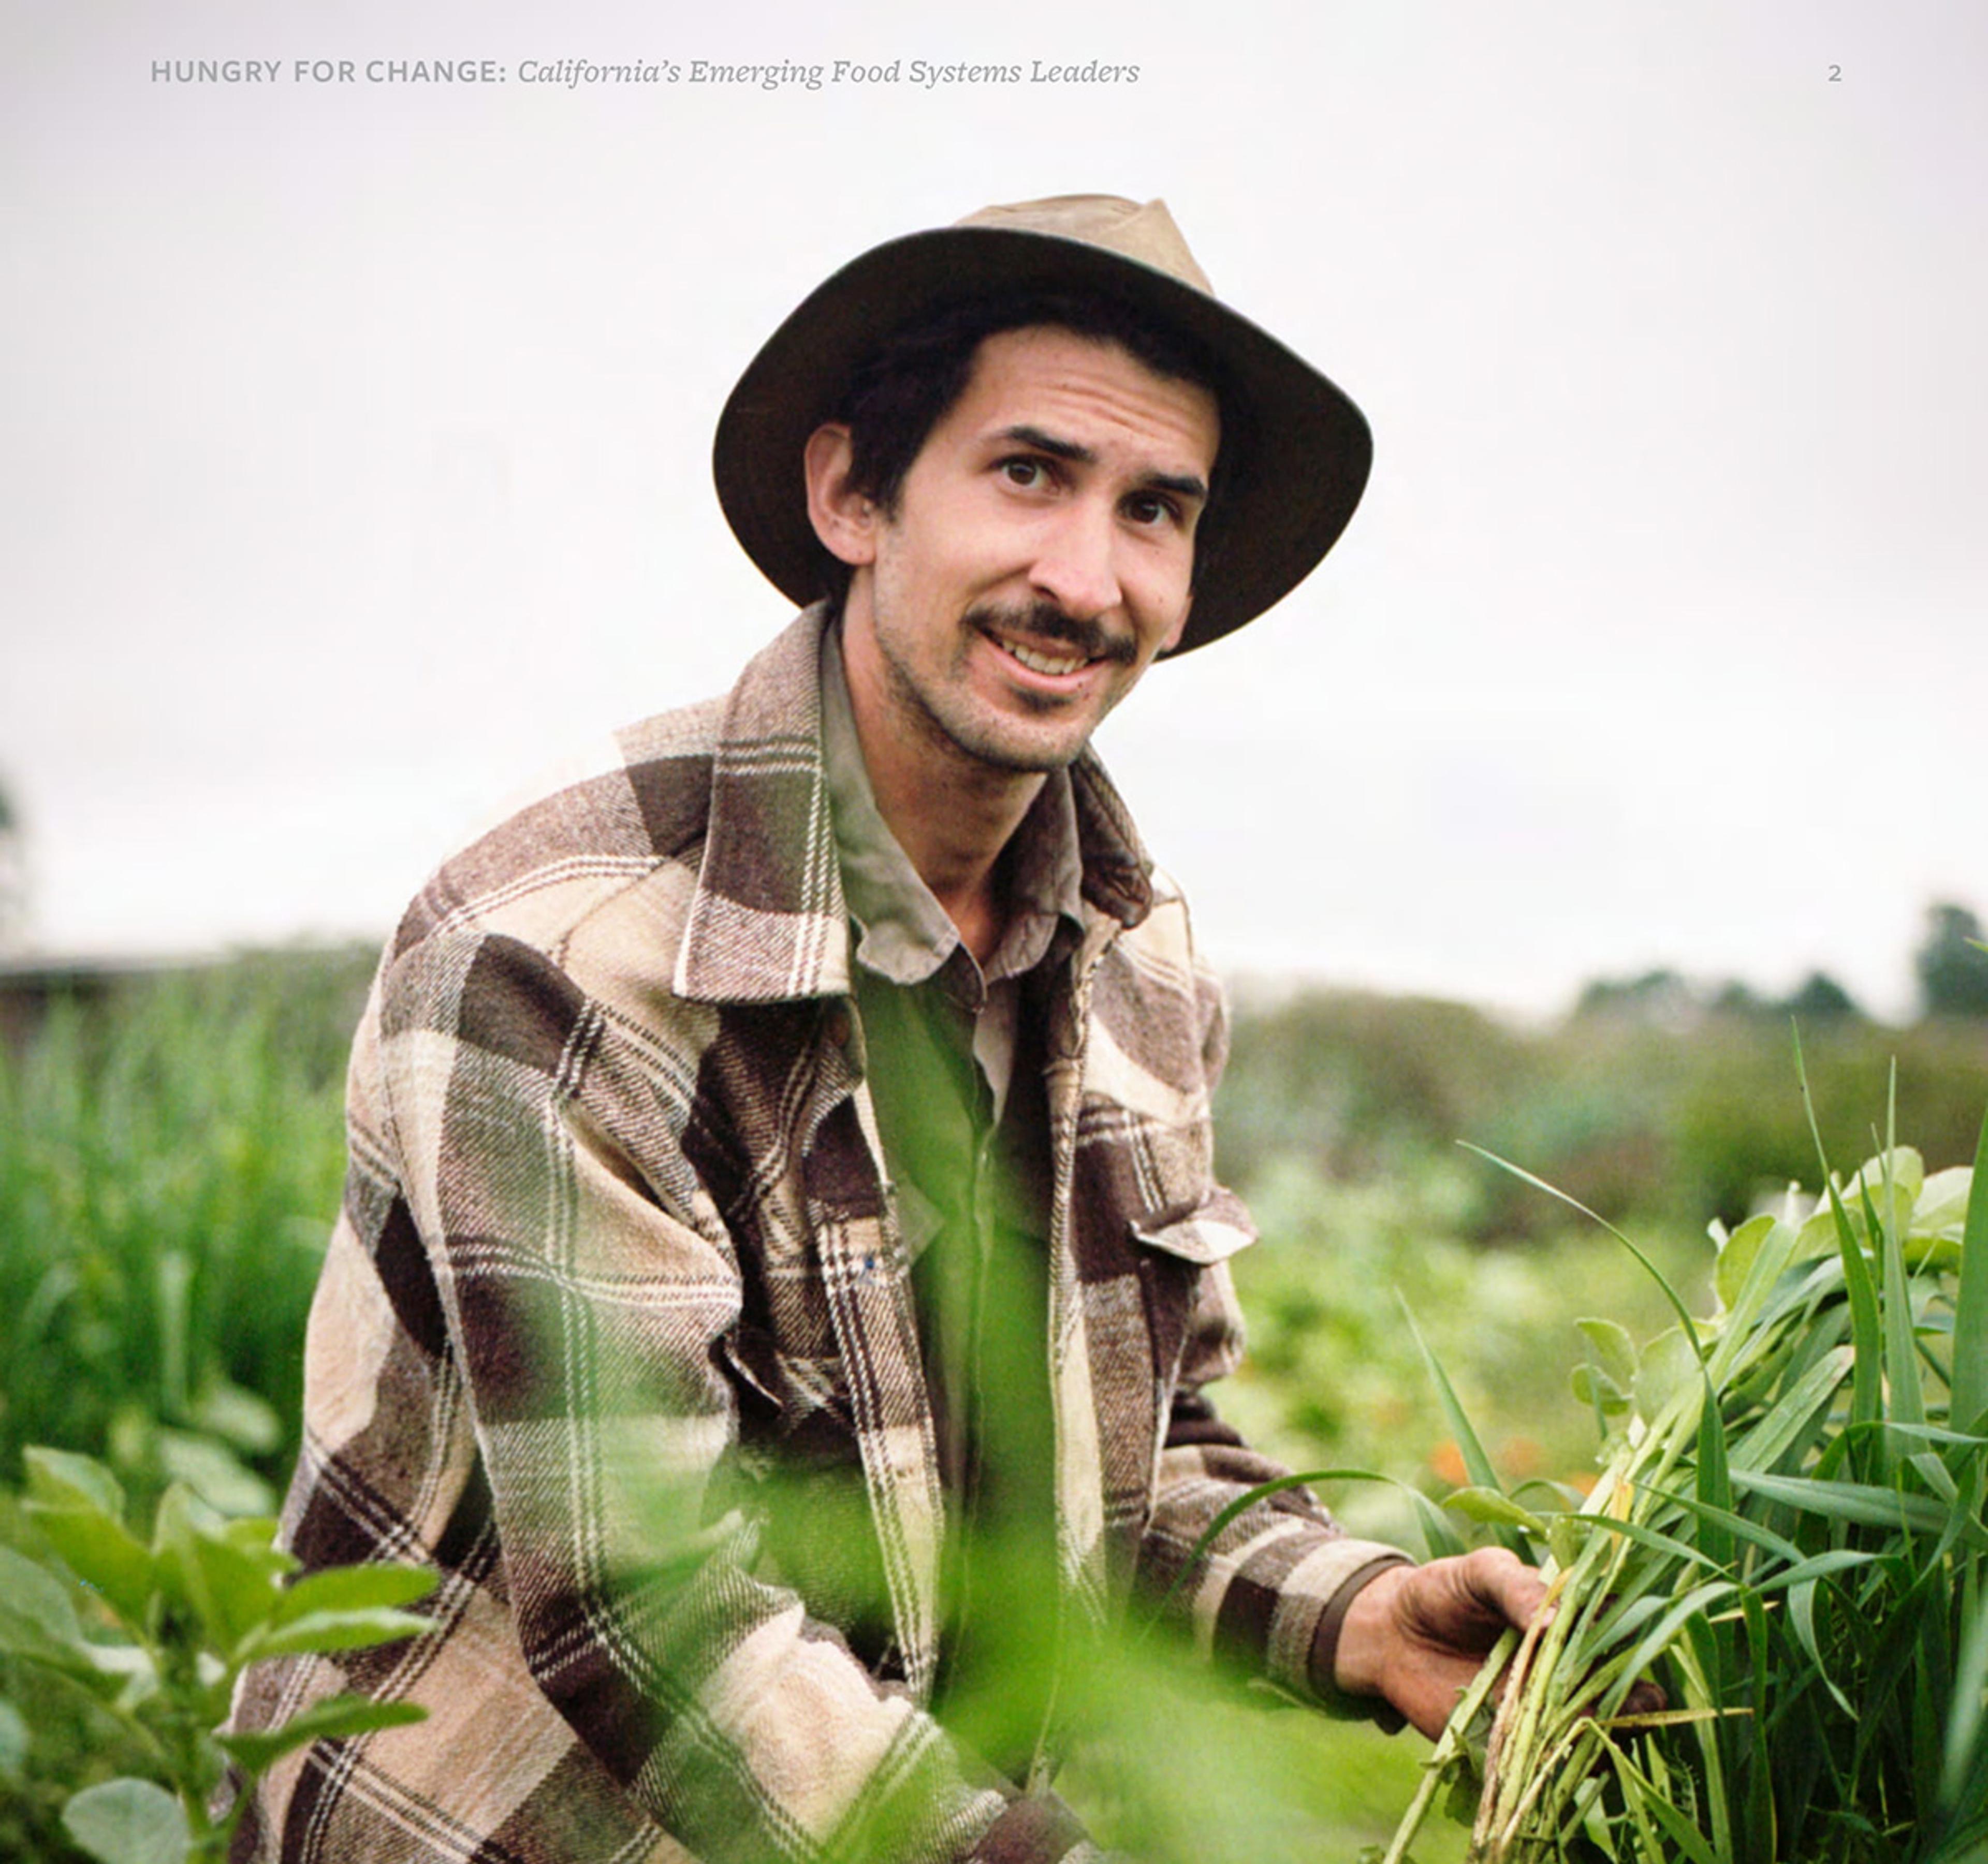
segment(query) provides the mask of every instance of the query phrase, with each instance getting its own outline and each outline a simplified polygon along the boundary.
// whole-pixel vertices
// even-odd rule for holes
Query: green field
[[[1712,1264],[1706,1221],[1743,1219],[1758,1197],[1817,1174],[1783,1018],[1702,1006],[1686,1027],[1616,1002],[1547,1030],[1518,1030],[1457,1004],[1324,993],[1248,1006],[1236,1018],[1231,1067],[1218,1108],[1220,1169],[1252,1202],[1265,1242],[1237,1262],[1253,1351],[1225,1406],[1253,1439],[1303,1469],[1362,1470],[1435,1495],[1463,1474],[1408,1316],[1442,1362],[1503,1475],[1584,1486],[1597,1467],[1594,1418],[1567,1389],[1584,1350],[1577,1320],[1606,1314],[1643,1338],[1667,1324],[1661,1294],[1618,1243],[1458,1142],[1510,1159],[1620,1223],[1694,1301]],[[295,1456],[303,1324],[343,1173],[340,1106],[344,1047],[363,997],[370,955],[350,952],[259,955],[198,972],[132,981],[90,1003],[55,1002],[25,1044],[0,1056],[0,1507],[21,1480],[22,1448],[46,1443],[104,1457],[141,1503],[176,1477],[235,1513],[269,1509]],[[1424,1743],[1153,1686],[1121,1743],[1172,1751],[1161,1771],[1094,1754],[1077,1763],[1073,1794],[1163,1847],[1192,1825],[1207,1792],[1246,1788],[1252,1816],[1192,1855],[1343,1859],[1385,1838],[1414,1786]],[[1988,1094],[1988,1023],[1958,1018],[1889,1030],[1848,1016],[1804,1031],[1825,1140],[1839,1165],[1866,1157],[1895,1071],[1898,1128],[1934,1169],[1968,1162]],[[131,1761],[90,1710],[37,1686],[32,1718],[0,1717],[0,1856],[70,1859],[52,1817],[65,1789]],[[1413,1503],[1390,1483],[1334,1480],[1327,1498],[1357,1528],[1416,1543]],[[1423,1862],[1461,1854],[1461,1832],[1431,1827],[1417,1848]],[[14,1703],[29,1700],[19,1672],[0,1670]],[[8,1506],[6,1538],[33,1538]]]

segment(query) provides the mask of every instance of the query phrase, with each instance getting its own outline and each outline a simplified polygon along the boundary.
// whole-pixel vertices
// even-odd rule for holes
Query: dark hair
[[[1239,407],[1214,357],[1200,342],[1116,297],[1035,291],[1004,293],[955,302],[888,335],[860,362],[833,418],[849,427],[850,436],[850,487],[894,518],[905,478],[928,437],[965,392],[979,347],[989,337],[1023,327],[1050,326],[1118,346],[1158,376],[1195,384],[1215,396],[1223,424],[1220,459],[1211,475],[1210,497],[1196,530],[1195,577],[1205,569],[1215,540],[1213,519],[1227,461],[1238,451]],[[838,605],[847,591],[850,568],[824,550],[826,592]]]

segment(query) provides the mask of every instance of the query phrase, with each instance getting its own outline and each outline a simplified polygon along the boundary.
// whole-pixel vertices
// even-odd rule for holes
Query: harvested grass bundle
[[[1542,1487],[1503,1491],[1451,1400],[1477,1483],[1450,1504],[1530,1543],[1552,1571],[1553,1613],[1497,1654],[1452,1722],[1386,1859],[1400,1861],[1441,1784],[1476,1803],[1473,1859],[1708,1864],[1954,1864],[1988,1856],[1988,1199],[1968,1196],[1988,1162],[1988,1127],[1974,1165],[1926,1175],[1919,1154],[1888,1136],[1882,1152],[1846,1182],[1831,1176],[1812,1209],[1792,1190],[1786,1209],[1716,1235],[1717,1313],[1695,1321],[1668,1289],[1680,1324],[1638,1352],[1619,1326],[1584,1322],[1594,1358],[1577,1382],[1604,1434],[1605,1473],[1585,1501]],[[1626,1714],[1628,1692],[1646,1674],[1662,1682],[1670,1706],[1659,1714]],[[1506,1688],[1485,1739],[1495,1676]]]

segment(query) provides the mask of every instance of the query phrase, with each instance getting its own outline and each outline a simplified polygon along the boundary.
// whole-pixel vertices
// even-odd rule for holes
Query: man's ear
[[[850,435],[847,426],[836,422],[820,426],[810,437],[803,452],[810,519],[818,539],[831,554],[853,568],[873,563],[876,554],[876,533],[882,517],[872,500],[854,490],[849,482],[851,456]]]

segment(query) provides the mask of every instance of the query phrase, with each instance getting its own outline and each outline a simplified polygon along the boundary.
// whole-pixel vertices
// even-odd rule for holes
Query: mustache
[[[964,617],[967,624],[984,632],[1006,632],[1064,645],[1089,659],[1105,659],[1129,665],[1136,656],[1136,642],[1131,635],[1114,635],[1096,621],[1071,616],[1046,597],[1030,604],[983,604],[969,609]]]

